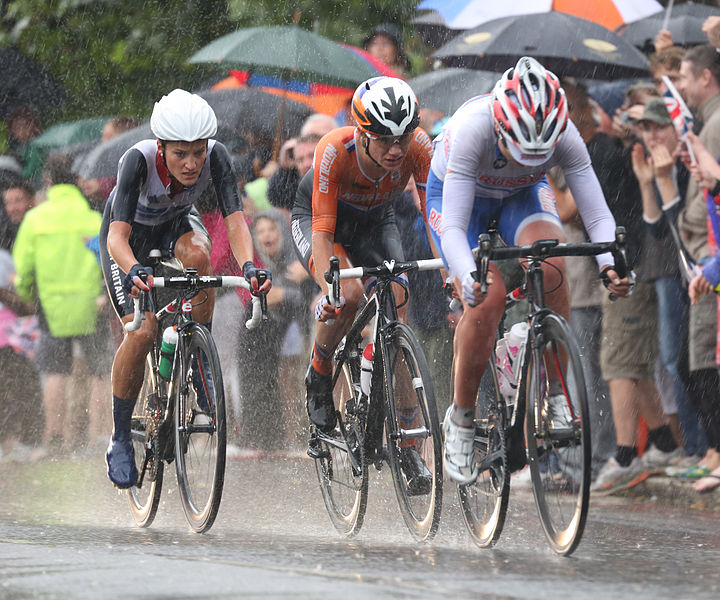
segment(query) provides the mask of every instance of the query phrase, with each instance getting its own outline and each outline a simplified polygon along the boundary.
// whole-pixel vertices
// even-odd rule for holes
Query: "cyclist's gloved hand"
[[[345,300],[343,296],[340,296],[340,308],[335,308],[327,295],[320,297],[316,305],[314,313],[316,321],[331,323],[335,316],[337,316],[345,304]]]
[[[632,295],[634,287],[634,282],[636,278],[634,271],[629,272],[630,277],[627,277],[620,279],[615,270],[615,265],[606,265],[600,272],[600,277],[604,286],[615,296],[626,297]]]
[[[242,267],[242,273],[246,280],[252,287],[252,292],[256,293],[259,291],[268,291],[272,284],[272,275],[269,270],[257,268],[252,261],[246,261]],[[262,286],[258,287],[258,275],[259,276],[265,275],[265,282]],[[255,279],[255,283],[253,284],[253,279]]]
[[[132,295],[132,291],[133,287],[137,287],[142,290],[134,281],[137,277],[141,282],[143,281],[140,277],[141,274],[151,276],[153,275],[153,271],[152,267],[143,266],[139,264],[134,264],[126,275],[123,281],[123,288],[128,295]]]

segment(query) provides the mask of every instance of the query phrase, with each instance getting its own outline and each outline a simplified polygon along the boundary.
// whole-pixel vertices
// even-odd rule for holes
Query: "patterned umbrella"
[[[417,6],[418,10],[432,11],[416,18],[412,21],[428,44],[438,47],[434,41],[446,42],[460,32],[477,26],[488,21],[505,17],[557,11],[592,21],[612,30],[618,27],[661,11],[663,7],[657,0],[513,0],[512,2],[498,3],[485,0],[424,0]]]

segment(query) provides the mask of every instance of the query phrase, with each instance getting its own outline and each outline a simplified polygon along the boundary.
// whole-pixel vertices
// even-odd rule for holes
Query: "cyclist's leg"
[[[176,239],[172,246],[174,255],[182,264],[184,268],[192,268],[197,269],[199,275],[213,275],[210,258],[212,246],[210,237],[198,213],[194,210],[177,221],[168,235]],[[215,292],[213,288],[205,290],[207,297],[202,294],[196,300],[199,304],[193,311],[193,316],[196,321],[206,325],[211,322],[214,308]]]
[[[463,314],[456,327],[454,338],[454,396],[443,423],[445,438],[445,467],[451,477],[458,482],[464,484],[472,483],[477,476],[474,452],[474,428],[475,404],[480,381],[487,365],[494,345],[496,330],[505,309],[505,286],[496,265],[490,264],[492,282],[483,303],[473,307],[463,302]],[[431,172],[428,179],[427,204],[426,208],[428,225],[434,247],[442,254],[441,234],[442,226],[442,182]],[[476,199],[468,228],[468,242],[471,248],[476,247],[479,234],[487,231],[487,223],[501,209],[501,201],[491,199]]]
[[[211,256],[212,244],[208,233],[199,214],[194,210],[176,221],[168,234],[170,243],[176,258],[182,263],[183,267],[197,269],[198,275],[212,275]],[[193,385],[198,395],[198,405],[206,411],[211,410],[207,398],[213,396],[211,371],[206,356],[202,354],[201,365],[197,365],[197,357],[193,355],[192,368],[192,375]],[[194,299],[193,318],[211,331],[215,300],[215,290],[211,288],[206,290]]]
[[[518,245],[531,244],[540,239],[557,239],[561,242],[565,241],[562,225],[556,209],[553,191],[544,179],[526,191],[520,193],[507,200],[499,224],[499,230],[504,239],[509,240]],[[565,275],[565,258],[558,257],[544,261],[542,265],[544,280],[545,298],[548,308],[561,316],[569,323],[570,313],[570,302],[569,289]],[[566,400],[561,372],[565,371],[567,357],[561,352],[559,365],[548,356],[546,362],[548,373],[548,407],[550,411],[551,428],[560,429],[570,427],[571,414]]]
[[[355,279],[341,281],[340,292],[345,301],[344,307],[331,324],[317,322],[313,346],[312,357],[305,380],[307,392],[307,409],[310,420],[318,429],[328,432],[334,429],[336,421],[335,411],[332,400],[332,354],[352,323],[364,293],[362,285]],[[314,272],[314,262],[312,254],[312,215],[294,212],[291,227],[295,250],[301,262],[311,276]],[[338,241],[338,235],[332,252],[339,258],[341,269],[353,266],[346,250]],[[327,289],[323,289],[320,294],[327,295]]]
[[[157,330],[157,324],[153,314],[146,313],[146,318],[142,323],[140,329],[131,333],[126,333],[114,357],[111,378],[113,401],[113,433],[106,457],[109,478],[120,487],[131,487],[138,477],[130,434],[130,422],[135,403],[143,382],[146,355],[152,346]],[[107,250],[107,237],[110,220],[111,202],[108,202],[100,231],[100,251],[102,270],[109,296],[116,313],[124,324],[132,320],[133,302],[123,288],[123,281],[126,275],[110,256]],[[142,262],[146,259],[141,242],[134,246],[131,237],[131,246],[138,260]]]

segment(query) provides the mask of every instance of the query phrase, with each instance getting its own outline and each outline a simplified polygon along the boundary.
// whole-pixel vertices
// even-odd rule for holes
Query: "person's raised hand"
[[[659,144],[649,149],[650,155],[650,160],[654,169],[655,177],[661,178],[670,176],[675,162],[674,158],[665,145]]]
[[[638,143],[633,146],[631,154],[632,164],[633,170],[640,185],[647,184],[651,184],[654,179],[654,172],[652,160],[651,158],[645,156],[645,147],[641,144]]]
[[[662,29],[657,35],[654,41],[654,46],[655,52],[660,52],[669,48],[673,46],[674,42],[670,31],[666,29]]]
[[[705,33],[708,39],[709,43],[717,48],[720,48],[720,16],[709,16],[704,22],[702,28],[703,33]]]

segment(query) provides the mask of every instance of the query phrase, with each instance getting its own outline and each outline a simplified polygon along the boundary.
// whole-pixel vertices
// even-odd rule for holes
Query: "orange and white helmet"
[[[508,69],[494,87],[492,98],[493,104],[492,108],[497,131],[501,135],[513,158],[522,165],[535,166],[544,162],[549,158],[568,122],[568,104],[558,78],[551,72],[547,70],[536,60],[530,57],[521,57],[514,68]]]
[[[404,81],[395,77],[382,76],[369,79],[361,84],[354,93],[352,100],[352,115],[359,129],[368,136],[372,138],[379,136],[397,136],[412,132],[416,129],[419,123],[419,110],[416,97],[410,86]]]

